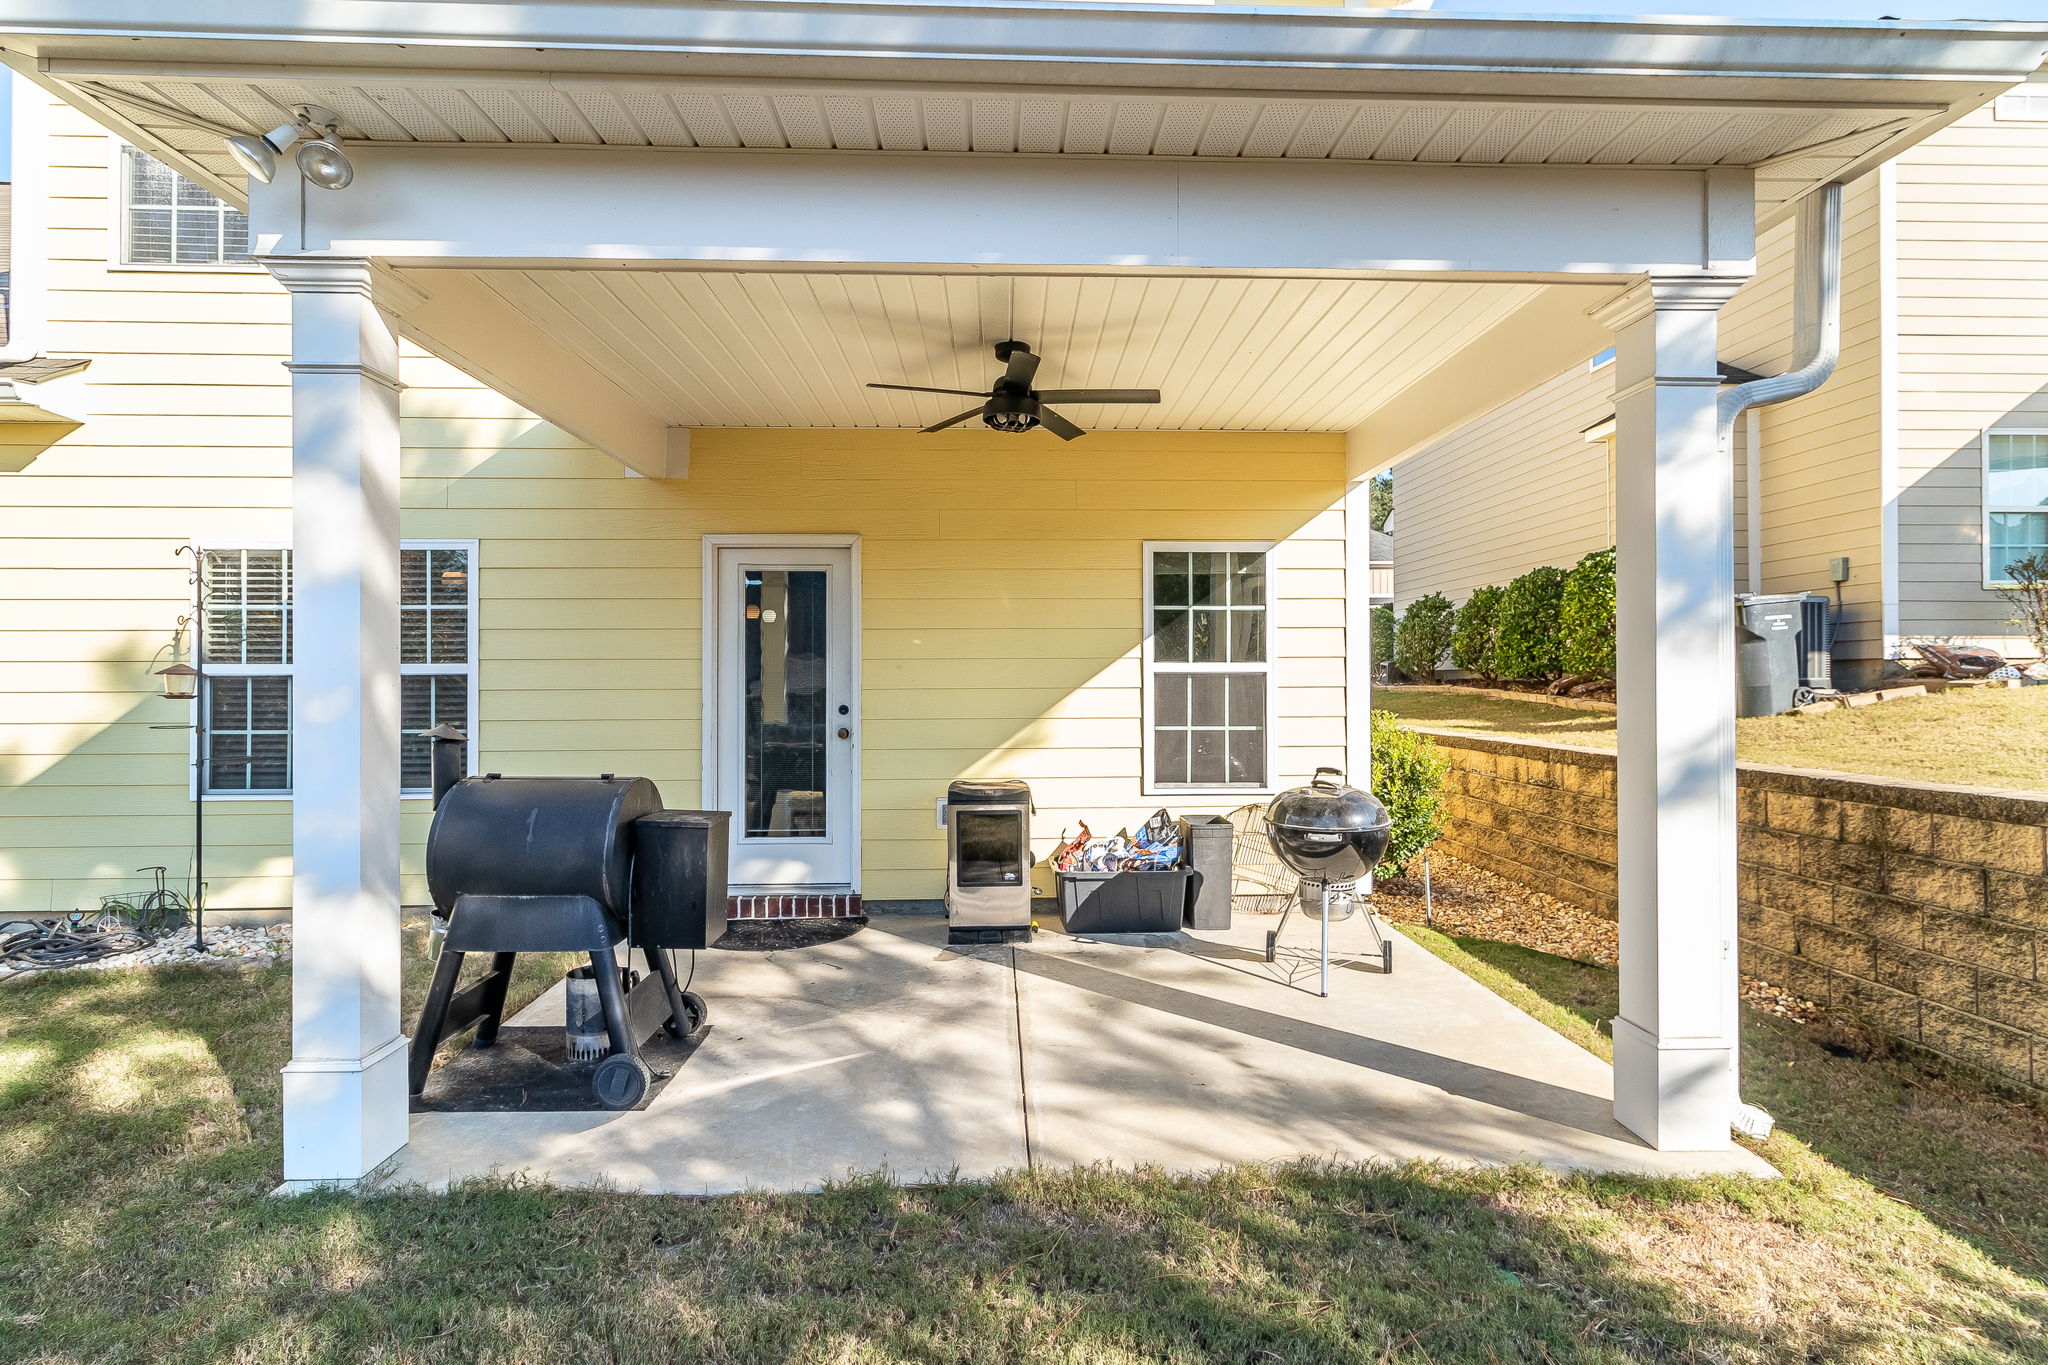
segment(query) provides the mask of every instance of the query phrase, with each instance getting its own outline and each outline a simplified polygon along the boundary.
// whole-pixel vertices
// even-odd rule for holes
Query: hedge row
[[[1615,554],[1611,548],[1590,553],[1570,570],[1547,566],[1534,569],[1506,585],[1477,588],[1462,606],[1454,608],[1441,593],[1419,598],[1395,621],[1389,608],[1384,618],[1374,613],[1375,661],[1383,661],[1380,642],[1391,636],[1391,660],[1402,673],[1418,681],[1434,681],[1447,656],[1452,666],[1491,683],[1504,679],[1544,683],[1566,675],[1613,676],[1615,664]]]

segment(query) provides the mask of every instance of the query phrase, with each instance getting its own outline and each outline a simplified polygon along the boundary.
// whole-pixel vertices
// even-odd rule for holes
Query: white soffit
[[[544,333],[576,350],[669,426],[917,427],[973,407],[973,399],[865,389],[869,380],[985,391],[998,371],[991,345],[1012,336],[1043,355],[1039,387],[1158,387],[1164,399],[1158,406],[1062,407],[1085,427],[1111,429],[1334,431],[1347,429],[1543,291],[1546,286],[1487,283],[1055,276],[1014,277],[694,271],[488,270],[471,273]],[[431,295],[445,270],[398,271],[406,284]],[[1589,302],[1610,290],[1588,285]]]

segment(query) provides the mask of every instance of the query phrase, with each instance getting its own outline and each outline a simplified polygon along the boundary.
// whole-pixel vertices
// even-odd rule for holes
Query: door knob
[[[850,729],[846,727],[840,727],[837,731],[837,737],[842,740],[850,739],[851,733]]]

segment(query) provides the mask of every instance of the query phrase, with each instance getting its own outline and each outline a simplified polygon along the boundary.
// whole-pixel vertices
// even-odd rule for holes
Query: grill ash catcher
[[[629,1109],[641,1101],[653,1079],[639,1046],[659,1029],[678,1039],[704,1025],[706,1002],[679,985],[669,952],[710,947],[726,930],[728,813],[663,810],[657,787],[645,778],[459,777],[464,736],[446,725],[430,732],[435,810],[425,859],[434,913],[447,921],[445,938],[411,1048],[410,1093],[421,1094],[440,1041],[475,1025],[474,1048],[495,1045],[517,954],[566,951],[587,954],[589,964],[571,973],[568,1030],[588,1038],[584,1050],[605,1052],[592,1074],[591,1091],[605,1109]],[[492,953],[490,971],[457,991],[463,959],[470,952]],[[648,974],[618,966],[617,947],[641,952]],[[577,1002],[593,984],[603,1033]]]
[[[1300,878],[1297,891],[1283,910],[1280,924],[1266,936],[1265,961],[1275,962],[1279,939],[1296,907],[1320,924],[1318,995],[1327,996],[1330,965],[1329,924],[1352,917],[1360,903],[1357,881],[1368,876],[1386,852],[1391,836],[1391,816],[1371,793],[1348,785],[1339,769],[1324,767],[1317,769],[1309,786],[1283,791],[1266,807],[1264,822],[1273,853]],[[1392,945],[1368,905],[1364,919],[1373,933],[1382,972],[1391,972]],[[1340,959],[1339,965],[1364,959]]]

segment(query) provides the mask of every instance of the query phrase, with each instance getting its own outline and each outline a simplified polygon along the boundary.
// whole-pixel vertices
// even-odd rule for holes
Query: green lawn
[[[1819,714],[1748,718],[1738,722],[1738,756],[1744,761],[1799,768],[1822,769],[1954,784],[2026,790],[2048,790],[2048,687],[2016,689],[1962,689]],[[1374,705],[1421,726],[1605,748],[1614,746],[1614,715],[1481,695],[1386,688],[1374,691]]]
[[[965,1362],[1573,1362],[1672,1361],[1973,1362],[2038,1360],[2048,1323],[2048,1128],[2041,1115],[1887,1060],[1832,1054],[1826,1038],[1768,1018],[1749,1021],[1750,1093],[1786,1123],[1763,1151],[1789,1175],[1779,1182],[1561,1177],[1541,1172],[1331,1166],[1249,1167],[1198,1177],[1082,1171],[904,1189],[874,1177],[812,1196],[759,1194],[696,1201],[482,1184],[448,1196],[274,1198],[287,968],[237,975],[192,968],[44,977],[0,989],[0,1356],[10,1362],[416,1361]],[[1491,943],[1423,939],[1600,1049],[1597,1020],[1612,1010],[1612,973]]]

